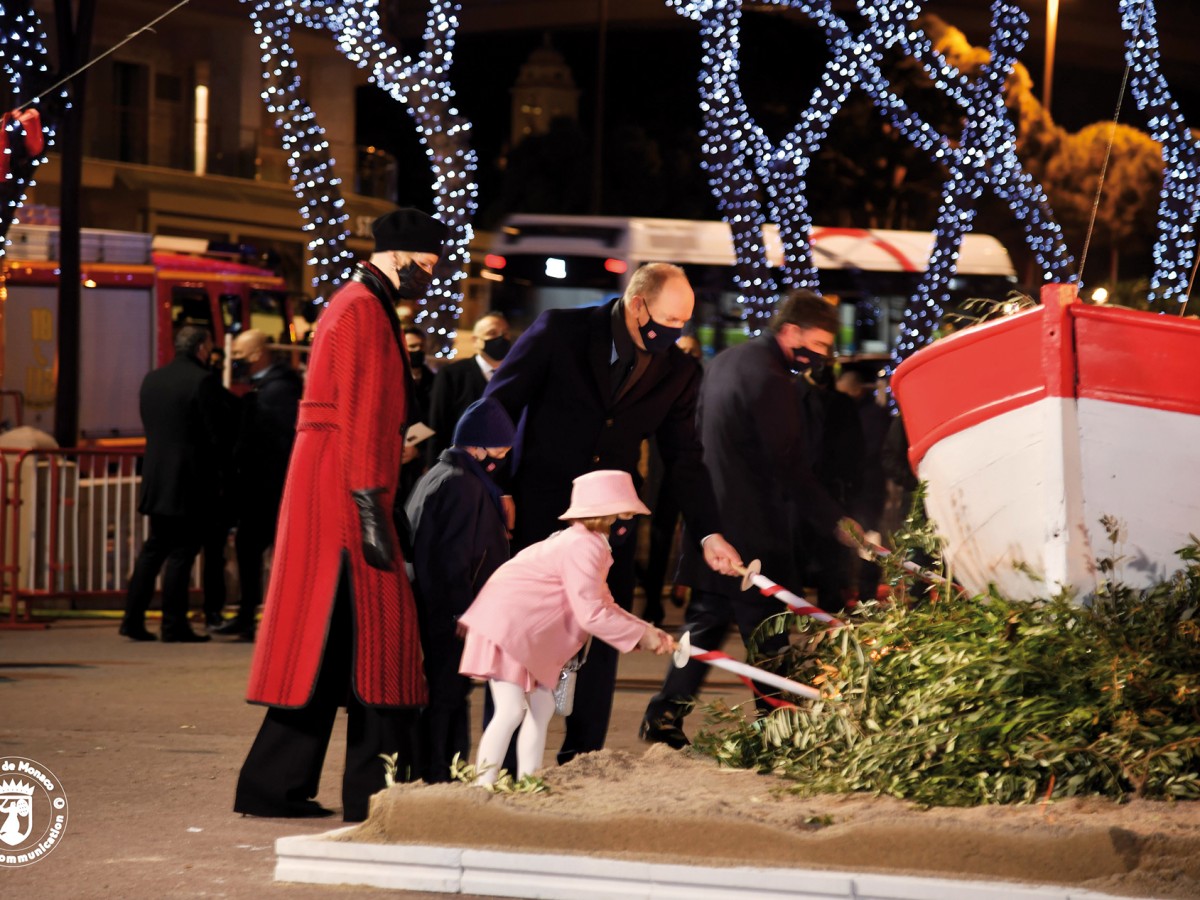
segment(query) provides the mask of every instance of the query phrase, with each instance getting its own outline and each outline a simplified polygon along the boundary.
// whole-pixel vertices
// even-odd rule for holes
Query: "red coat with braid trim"
[[[311,698],[322,659],[339,580],[344,568],[351,594],[354,639],[352,685],[358,699],[367,706],[404,707],[425,705],[427,698],[415,605],[390,515],[387,522],[395,560],[390,572],[374,568],[364,560],[358,512],[351,491],[383,487],[382,509],[392,511],[400,468],[406,408],[407,359],[399,344],[390,311],[368,285],[386,291],[374,268],[360,264],[355,277],[334,294],[321,318],[309,362],[296,439],[283,496],[270,581],[246,696],[250,702],[286,708],[305,707]]]

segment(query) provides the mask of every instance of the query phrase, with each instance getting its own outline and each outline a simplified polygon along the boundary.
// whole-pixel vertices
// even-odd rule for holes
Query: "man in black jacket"
[[[221,385],[216,374],[206,366],[213,340],[205,327],[185,326],[176,334],[174,361],[146,375],[140,390],[140,413],[147,437],[138,510],[150,517],[150,533],[138,556],[130,582],[120,634],[142,642],[156,639],[145,627],[145,616],[159,571],[163,570],[161,635],[164,642],[204,642],[210,637],[193,632],[187,622],[189,574],[203,540],[208,507],[220,493],[223,435],[227,431]]]
[[[479,318],[474,325],[472,337],[475,355],[446,364],[440,368],[434,381],[428,412],[427,424],[436,431],[430,440],[435,457],[451,445],[453,433],[458,420],[467,407],[482,397],[485,389],[511,348],[509,325],[504,316],[497,312],[490,312]]]
[[[654,434],[663,459],[666,482],[672,486],[699,553],[712,568],[732,575],[742,559],[722,535],[712,483],[704,464],[694,416],[702,373],[699,364],[674,345],[694,306],[694,295],[682,269],[659,263],[644,266],[632,275],[623,297],[604,306],[544,312],[520,338],[485,392],[503,404],[515,423],[524,418],[514,452],[513,492],[516,508],[513,548],[519,550],[562,528],[558,517],[568,508],[573,478],[590,471],[619,468],[639,480],[637,468],[642,440]],[[559,763],[604,747],[615,683],[617,651],[601,641],[595,641],[576,683],[575,713],[568,718]],[[625,610],[631,607],[634,587],[633,543],[616,546],[608,583],[615,599]]]
[[[273,545],[289,459],[295,438],[299,405],[304,383],[297,372],[276,357],[269,348],[266,333],[251,328],[237,337],[232,344],[232,360],[236,377],[249,383],[251,389],[242,399],[241,423],[234,453],[237,517],[236,551],[240,589],[240,603],[235,618],[211,630],[213,634],[238,636],[239,640],[254,641],[255,615],[263,594],[262,572],[264,552]]]
[[[800,519],[852,546],[858,529],[816,479],[806,438],[804,416],[796,391],[796,374],[819,364],[832,350],[838,325],[835,309],[811,291],[797,290],[780,302],[767,334],[718,354],[708,366],[701,391],[699,418],[705,461],[713,478],[719,510],[730,538],[748,555],[761,560],[763,574],[794,591],[802,588],[803,554]],[[718,650],[732,618],[747,642],[760,623],[785,609],[780,602],[753,591],[742,593],[739,581],[699,566],[688,543],[684,564],[691,572],[693,589],[684,624],[696,646]],[[688,742],[680,725],[702,683],[706,666],[693,660],[681,669],[670,669],[661,691],[649,703],[640,733],[644,739],[680,747]],[[786,646],[786,634],[758,642],[768,653]]]

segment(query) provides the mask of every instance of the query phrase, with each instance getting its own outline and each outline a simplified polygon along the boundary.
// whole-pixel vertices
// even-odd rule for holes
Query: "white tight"
[[[514,733],[520,728],[517,740],[517,779],[521,778],[541,768],[549,723],[554,712],[554,699],[550,690],[538,686],[528,694],[517,684],[491,679],[489,683],[494,705],[494,713],[480,740],[476,762],[477,784],[488,785],[495,783]]]

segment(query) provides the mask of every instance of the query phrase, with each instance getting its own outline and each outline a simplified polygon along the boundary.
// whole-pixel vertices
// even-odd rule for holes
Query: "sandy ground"
[[[1159,897],[1200,897],[1200,805],[1059,803],[1046,807],[920,811],[898,802],[863,797],[806,799],[790,796],[776,779],[721,769],[708,760],[647,747],[636,740],[636,725],[664,663],[644,654],[624,656],[608,751],[548,771],[549,795],[495,796],[461,785],[401,787],[383,796],[364,833],[420,842],[500,846],[493,836],[504,834],[504,847],[635,854],[660,859],[871,868],[950,875],[958,873],[1082,884],[1096,890]],[[252,647],[222,640],[200,645],[136,644],[116,636],[116,621],[61,622],[47,631],[0,631],[0,755],[33,758],[58,775],[70,801],[70,819],[62,842],[50,855],[28,867],[0,869],[0,892],[9,897],[131,898],[200,897],[264,898],[375,897],[383,890],[275,884],[273,842],[279,836],[319,833],[341,825],[340,818],[309,821],[246,818],[230,812],[235,777],[262,715],[241,700]],[[318,800],[338,809],[344,725],[338,722]],[[724,680],[713,693],[735,703],[746,699],[746,689]]]

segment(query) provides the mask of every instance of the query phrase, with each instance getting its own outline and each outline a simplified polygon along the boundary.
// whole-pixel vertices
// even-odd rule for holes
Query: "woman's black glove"
[[[394,554],[392,543],[389,539],[387,525],[390,514],[383,509],[381,498],[386,490],[383,487],[350,491],[358,510],[361,529],[363,554],[366,562],[372,567],[383,570],[391,570],[393,566]]]

